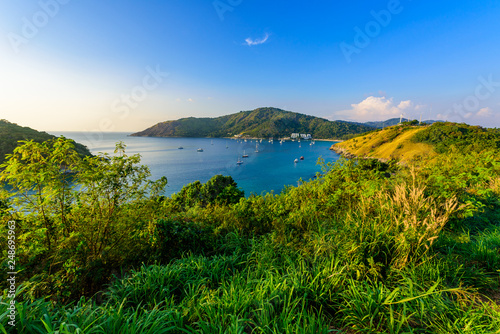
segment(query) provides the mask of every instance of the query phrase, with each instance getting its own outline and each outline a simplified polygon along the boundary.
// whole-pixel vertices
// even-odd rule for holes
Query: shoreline
[[[242,137],[238,138],[234,137],[194,137],[172,136],[151,136],[143,135],[139,136],[139,135],[128,134],[127,137],[139,137],[160,138],[193,138],[214,139],[219,139],[240,140],[245,140],[243,139],[252,140],[269,140],[269,138],[247,137]],[[313,139],[302,139],[302,141],[307,142],[314,141],[335,142],[342,142],[346,140],[338,139],[317,139],[311,138]],[[279,137],[276,137],[277,138],[272,140],[280,141]],[[282,139],[285,141],[293,141],[290,139]]]

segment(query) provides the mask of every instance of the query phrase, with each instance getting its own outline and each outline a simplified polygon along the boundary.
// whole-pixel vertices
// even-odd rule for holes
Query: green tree
[[[238,203],[240,199],[244,197],[244,192],[238,188],[236,183],[231,176],[216,175],[204,184],[199,181],[194,182],[183,187],[180,192],[172,196],[173,202],[181,208],[186,208],[198,205],[204,207],[210,204],[215,205],[226,205]]]
[[[160,207],[161,194],[167,182],[166,177],[156,181],[149,180],[150,172],[146,166],[140,166],[140,155],[127,156],[124,143],[118,143],[114,155],[104,154],[83,158],[75,151],[73,142],[62,137],[55,140],[41,143],[26,140],[9,155],[0,175],[0,179],[12,188],[11,196],[12,206],[17,209],[15,215],[20,222],[18,240],[26,247],[18,248],[25,278],[37,283],[34,289],[38,294],[50,295],[56,292],[66,298],[78,297],[81,293],[91,294],[108,281],[113,270],[140,260],[147,254],[151,227]]]

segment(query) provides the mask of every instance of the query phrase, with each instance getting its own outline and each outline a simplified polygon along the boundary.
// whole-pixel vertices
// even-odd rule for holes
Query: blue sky
[[[371,121],[397,117],[443,119],[500,128],[500,1],[378,1],[326,2],[235,0],[198,1],[190,0],[148,1],[47,0],[33,1],[3,0],[0,6],[0,118],[45,131],[138,131],[162,121],[191,116],[212,117],[265,106],[271,106],[335,120]]]

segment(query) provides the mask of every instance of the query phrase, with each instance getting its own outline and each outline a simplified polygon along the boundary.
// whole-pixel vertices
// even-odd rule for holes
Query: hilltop
[[[362,124],[339,121],[331,121],[316,117],[269,107],[246,111],[214,118],[196,118],[192,117],[171,121],[161,122],[145,130],[132,134],[132,136],[167,137],[230,137],[236,135],[265,138],[266,137],[287,137],[294,133],[311,134],[313,138],[322,139],[344,139],[354,134],[358,134],[373,130],[373,128]]]
[[[409,122],[410,120],[411,119],[401,118],[403,119],[397,118],[392,118],[384,121],[376,121],[361,123],[368,126],[380,129],[382,129],[386,127],[393,126],[399,124],[401,120],[404,122]],[[435,120],[426,120],[421,123],[430,124],[432,124],[437,122],[441,122],[443,121]]]
[[[333,145],[331,149],[344,155],[387,160],[395,159],[404,162],[409,162],[424,158],[431,158],[454,149],[462,151],[480,152],[486,149],[500,149],[500,129],[488,129],[477,126],[447,122],[437,122],[431,125],[425,125],[419,126],[417,120],[379,130],[356,137],[344,142]]]
[[[33,140],[39,143],[56,138],[56,136],[27,127],[23,127],[2,119],[0,122],[0,164],[4,162],[5,155],[12,153],[14,149],[18,146],[18,141],[26,140],[24,141]],[[83,156],[90,156],[91,154],[87,147],[79,143],[75,143],[76,152]]]

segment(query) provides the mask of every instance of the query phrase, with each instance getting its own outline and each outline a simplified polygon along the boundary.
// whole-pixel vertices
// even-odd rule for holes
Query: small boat
[[[181,146],[179,147],[177,148],[179,149],[183,149],[183,147]]]
[[[304,156],[302,156],[301,155],[300,160],[304,160]]]
[[[296,159],[295,158],[294,163],[298,163],[299,161],[300,160]]]
[[[198,148],[197,151],[198,152],[203,152],[203,149],[202,148]]]
[[[243,161],[240,160],[238,156],[236,164],[239,165],[243,164]]]
[[[242,158],[248,158],[248,154],[246,154],[245,150],[242,156]]]
[[[255,153],[259,153],[258,146],[258,142],[256,145]]]
[[[211,140],[211,145],[213,145],[213,140]]]

